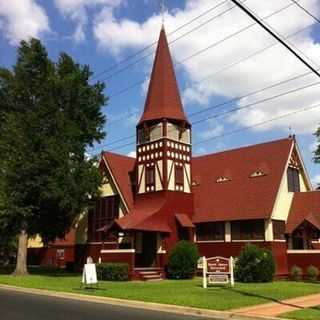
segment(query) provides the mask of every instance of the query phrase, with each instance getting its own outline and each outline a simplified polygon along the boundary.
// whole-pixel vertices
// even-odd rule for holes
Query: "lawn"
[[[281,315],[281,317],[288,319],[303,320],[319,320],[320,318],[320,306],[315,306],[317,307],[308,308],[295,311],[287,313]]]
[[[228,310],[245,306],[271,302],[320,292],[319,284],[299,282],[292,282],[280,281],[272,283],[250,284],[246,284],[236,283],[235,288],[223,287],[209,287],[207,290],[202,288],[201,278],[196,278],[192,280],[166,280],[158,282],[100,282],[98,290],[90,290],[80,289],[81,276],[78,274],[69,274],[62,271],[50,271],[39,269],[33,269],[30,276],[24,277],[14,277],[4,271],[0,272],[0,284],[4,284],[22,287],[43,289],[109,297],[177,305],[219,310]]]

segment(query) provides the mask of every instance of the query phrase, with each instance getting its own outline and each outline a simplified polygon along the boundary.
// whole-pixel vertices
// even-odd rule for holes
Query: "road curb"
[[[232,312],[211,310],[198,308],[163,304],[133,300],[129,300],[105,297],[95,296],[73,293],[52,291],[43,289],[26,288],[0,284],[0,289],[3,289],[17,292],[40,295],[44,295],[52,297],[66,299],[89,302],[104,304],[109,304],[119,306],[141,309],[185,315],[194,316],[199,316],[216,320],[257,320],[279,320],[279,318],[270,317],[252,316],[243,315]]]

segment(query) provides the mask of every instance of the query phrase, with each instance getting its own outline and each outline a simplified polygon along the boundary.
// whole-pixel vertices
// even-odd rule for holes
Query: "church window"
[[[151,167],[147,167],[146,170],[145,180],[147,188],[148,187],[153,187],[155,184],[155,167],[153,166],[149,166]]]
[[[156,125],[152,127],[151,126],[150,133],[150,141],[156,140],[162,138],[163,134],[162,129],[163,131],[162,127],[162,123],[160,123]]]
[[[273,229],[273,236],[274,240],[285,240],[285,221],[275,220],[272,221]]]
[[[197,241],[224,241],[225,237],[225,229],[224,222],[209,222],[207,223],[201,223],[196,225],[196,233]]]
[[[235,221],[231,222],[231,228],[232,240],[264,240],[264,220],[244,220],[242,221]]]
[[[99,231],[96,231],[104,227],[109,227],[113,221],[119,217],[119,205],[120,199],[118,194],[114,196],[110,196],[97,199],[95,203],[95,207],[89,210],[88,217],[88,237],[89,241],[93,242],[110,241],[115,239],[112,234]]]
[[[175,165],[175,181],[176,185],[181,186],[185,185],[184,184],[184,176],[183,167],[178,165]]]
[[[138,143],[140,144],[145,143],[150,141],[150,132],[149,128],[142,128],[138,129]]]
[[[288,191],[291,192],[300,192],[300,185],[299,170],[295,168],[289,167],[287,171],[288,187]]]

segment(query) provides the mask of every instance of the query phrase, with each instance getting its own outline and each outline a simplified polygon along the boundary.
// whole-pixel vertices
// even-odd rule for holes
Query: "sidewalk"
[[[197,316],[214,320],[280,320],[272,317],[249,315],[233,312],[234,311],[229,312],[219,311],[182,306],[161,304],[130,300],[118,299],[81,294],[58,292],[40,289],[23,288],[0,284],[0,289],[2,289],[29,294],[44,295],[58,298],[76,300],[96,303],[109,304],[132,308],[136,308],[164,312],[173,313],[182,315]]]
[[[315,295],[310,295],[303,297],[294,298],[272,303],[264,304],[256,306],[240,308],[241,309],[234,309],[230,311],[236,314],[246,316],[258,316],[271,317],[275,317],[281,314],[297,310],[320,305],[320,294],[313,294]]]

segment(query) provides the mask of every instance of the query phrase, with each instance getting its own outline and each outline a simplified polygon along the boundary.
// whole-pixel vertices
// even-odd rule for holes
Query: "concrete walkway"
[[[275,317],[281,314],[297,310],[320,305],[320,294],[315,294],[307,296],[289,299],[281,301],[249,307],[231,310],[235,314],[246,316],[256,316],[271,317]]]

